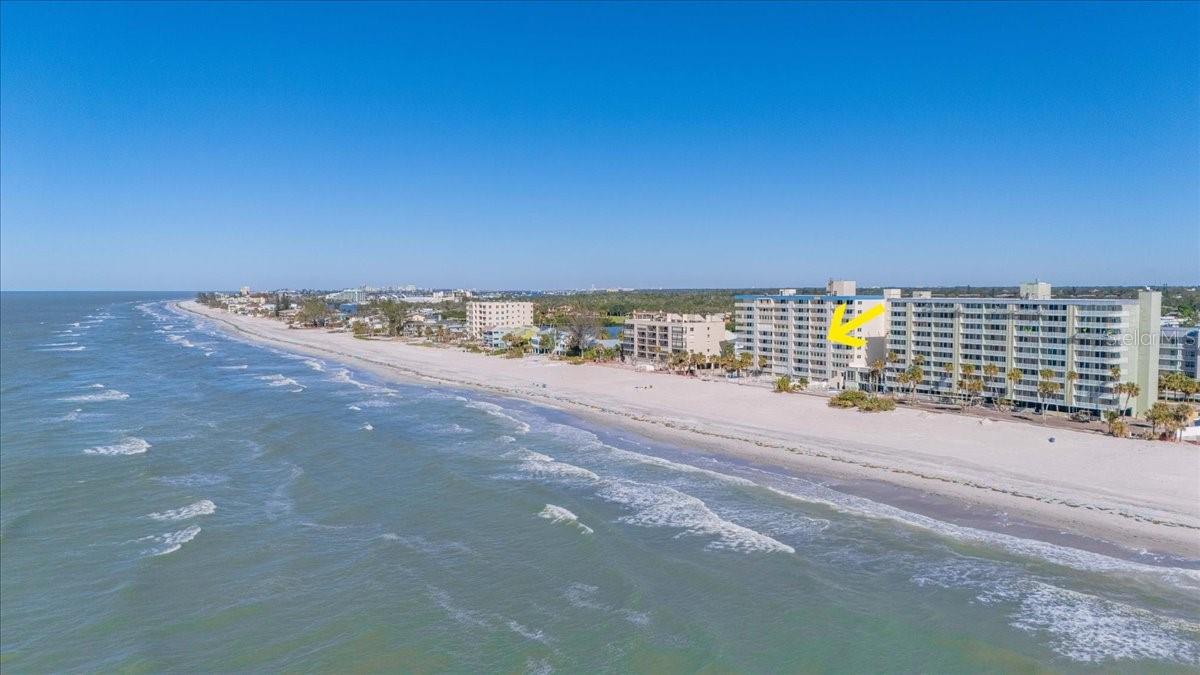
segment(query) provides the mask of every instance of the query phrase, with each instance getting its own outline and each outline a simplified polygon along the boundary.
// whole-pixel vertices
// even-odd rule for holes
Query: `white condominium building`
[[[672,353],[695,353],[712,356],[720,355],[720,344],[725,334],[725,325],[723,317],[716,315],[684,314],[673,314],[657,312],[634,312],[624,325],[622,349],[625,354],[636,360],[666,361]]]
[[[1122,398],[1115,394],[1111,368],[1120,368],[1120,382],[1136,382],[1141,392],[1125,406],[1139,415],[1157,399],[1161,293],[1141,291],[1136,300],[1108,299],[1051,299],[1049,283],[1022,284],[1020,298],[927,297],[889,298],[887,387],[894,390],[909,390],[897,379],[920,355],[923,378],[916,391],[928,394],[950,393],[962,378],[962,365],[974,365],[974,374],[983,378],[986,398],[1009,398],[1020,404],[1039,405],[1038,386],[1041,371],[1048,368],[1061,389],[1044,400],[1054,410],[1080,409],[1099,412],[1121,408]],[[1005,376],[1014,369],[1020,369],[1023,378],[1014,385]],[[996,374],[986,375],[985,367],[995,366]]]
[[[466,303],[466,325],[468,337],[481,338],[490,329],[509,327],[529,326],[533,324],[533,302],[482,301],[472,301]]]
[[[737,329],[736,351],[751,353],[756,365],[762,357],[766,357],[767,369],[774,374],[806,378],[839,386],[845,382],[848,370],[867,367],[868,362],[885,355],[886,313],[848,334],[866,339],[866,346],[854,347],[829,342],[826,335],[836,307],[845,304],[843,324],[876,305],[887,307],[885,298],[899,294],[895,289],[885,289],[883,295],[857,295],[855,281],[829,281],[826,295],[797,295],[794,289],[782,289],[778,295],[739,295],[735,297],[735,317]]]
[[[1194,379],[1200,379],[1200,358],[1198,358],[1198,342],[1200,342],[1200,328],[1194,327],[1170,326],[1164,326],[1161,330],[1162,337],[1159,350],[1159,372],[1180,372]]]

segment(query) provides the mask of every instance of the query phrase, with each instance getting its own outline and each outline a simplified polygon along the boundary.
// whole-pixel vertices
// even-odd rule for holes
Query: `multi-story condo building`
[[[622,351],[629,359],[665,362],[672,353],[695,353],[712,356],[720,355],[720,346],[725,334],[724,318],[718,315],[682,314],[673,314],[658,312],[635,312],[625,321],[622,342]]]
[[[886,314],[849,333],[866,340],[866,346],[855,347],[829,342],[826,335],[836,306],[846,304],[842,321],[847,322],[876,305],[886,305],[887,298],[900,294],[896,289],[885,289],[883,295],[858,295],[855,281],[829,281],[826,295],[799,295],[792,289],[783,289],[777,295],[739,295],[735,297],[735,318],[737,329],[736,349],[739,353],[748,352],[753,356],[756,364],[765,356],[768,370],[774,374],[808,378],[815,382],[825,382],[833,386],[843,386],[852,370],[865,368],[870,361],[885,356]]]
[[[1141,291],[1136,299],[1052,299],[1048,283],[1022,284],[1020,298],[929,297],[928,292],[911,297],[889,299],[886,383],[893,390],[908,390],[897,379],[919,356],[924,377],[916,391],[934,395],[949,393],[962,376],[962,365],[971,364],[984,383],[984,397],[1010,399],[1018,404],[1039,405],[1038,386],[1041,371],[1048,368],[1062,388],[1044,401],[1051,409],[1101,412],[1124,407],[1139,415],[1157,399],[1161,293]],[[1113,368],[1120,368],[1119,382],[1135,382],[1141,392],[1126,402],[1114,392]],[[1012,385],[1005,375],[1014,369],[1021,370],[1022,380]]]
[[[466,303],[466,326],[468,336],[476,339],[482,338],[487,331],[499,328],[509,328],[533,325],[533,303],[529,302],[485,301],[472,301]]]
[[[1198,359],[1198,342],[1200,342],[1200,328],[1194,327],[1172,326],[1164,326],[1161,330],[1161,340],[1159,348],[1159,372],[1180,372],[1194,379],[1200,379],[1200,359]]]

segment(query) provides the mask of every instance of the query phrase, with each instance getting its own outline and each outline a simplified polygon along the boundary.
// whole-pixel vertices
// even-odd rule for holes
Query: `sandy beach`
[[[578,366],[539,358],[507,359],[449,349],[422,347],[389,340],[365,340],[317,329],[290,329],[279,321],[230,314],[187,301],[179,308],[213,318],[223,329],[298,352],[334,358],[390,378],[417,378],[482,389],[559,407],[609,425],[623,426],[677,445],[732,455],[745,460],[850,480],[879,481],[1006,514],[1066,535],[1078,535],[1132,549],[1163,552],[1200,560],[1200,452],[1194,445],[1122,439],[1019,423],[905,409],[877,415],[829,408],[820,397],[776,394],[764,388],[591,365]]]

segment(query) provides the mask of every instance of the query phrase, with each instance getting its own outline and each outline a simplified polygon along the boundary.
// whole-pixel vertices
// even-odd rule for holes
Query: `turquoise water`
[[[4,672],[305,670],[322,671],[688,672],[703,670],[770,672],[1195,671],[1200,665],[1200,573],[1177,560],[1166,566],[1126,560],[944,523],[840,492],[820,482],[595,428],[557,410],[437,385],[385,383],[345,365],[240,342],[166,304],[169,295],[4,293],[0,350],[0,608]]]

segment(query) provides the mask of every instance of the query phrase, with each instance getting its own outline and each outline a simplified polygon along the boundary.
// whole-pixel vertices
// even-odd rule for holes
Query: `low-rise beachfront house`
[[[513,328],[533,325],[533,302],[499,301],[471,301],[466,304],[466,323],[468,336],[475,339],[483,339],[486,333],[494,333],[499,330],[507,328],[509,333]]]
[[[483,346],[489,349],[503,349],[509,347],[509,337],[514,335],[528,339],[531,344],[538,335],[538,328],[529,324],[528,326],[516,326],[496,327],[485,329],[481,339]]]
[[[889,298],[887,349],[890,357],[886,367],[886,389],[907,391],[912,385],[901,377],[920,358],[921,379],[915,391],[934,396],[953,395],[967,365],[983,382],[983,398],[1008,398],[1018,405],[1039,406],[1044,402],[1051,410],[1079,410],[1097,413],[1123,408],[1139,415],[1157,401],[1161,292],[1141,291],[1136,299],[1086,299],[1052,298],[1049,283],[1022,284],[1020,298],[930,297],[927,292],[913,297]],[[1058,391],[1038,393],[1043,372],[1048,370]],[[1120,396],[1116,384],[1134,382],[1138,388],[1137,396]],[[1022,374],[1019,381],[1007,377],[1014,369]]]
[[[635,361],[666,362],[673,353],[695,353],[710,356],[720,355],[720,345],[725,336],[725,320],[721,315],[677,314],[661,312],[635,312],[625,321],[621,346],[624,356]]]
[[[765,370],[777,376],[801,377],[832,387],[842,387],[849,381],[858,379],[855,373],[863,371],[872,360],[883,357],[886,351],[887,317],[876,319],[848,334],[867,340],[864,346],[855,347],[827,341],[827,330],[838,305],[845,305],[843,324],[879,304],[886,308],[886,296],[897,296],[899,291],[886,288],[883,295],[858,295],[855,281],[830,280],[825,295],[800,295],[793,289],[783,289],[775,295],[739,295],[735,297],[736,352],[752,354],[755,365],[765,360]]]

